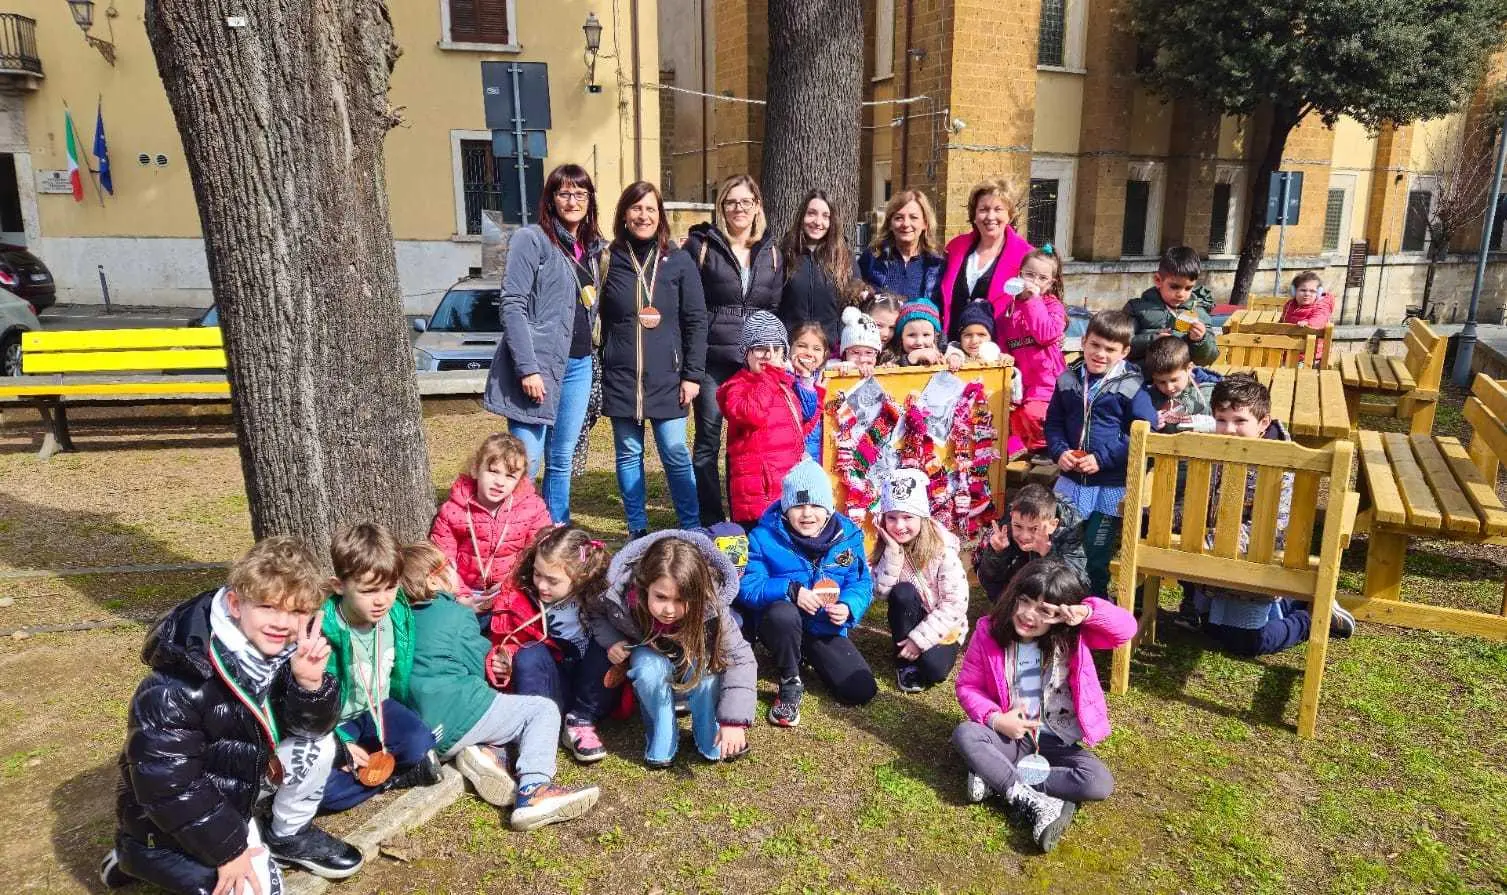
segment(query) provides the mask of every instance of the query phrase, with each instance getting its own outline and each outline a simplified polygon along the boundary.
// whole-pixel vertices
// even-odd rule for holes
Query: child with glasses
[[[766,311],[755,311],[746,318],[742,337],[746,365],[717,390],[717,401],[728,426],[729,492],[732,520],[750,530],[769,506],[779,498],[781,480],[803,458],[806,435],[820,418],[805,419],[794,376],[786,369],[787,333],[779,318]]]

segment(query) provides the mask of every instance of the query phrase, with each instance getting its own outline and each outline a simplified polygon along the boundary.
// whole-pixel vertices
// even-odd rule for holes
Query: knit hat
[[[936,306],[929,301],[920,299],[916,299],[903,305],[895,325],[895,333],[903,333],[907,323],[919,320],[923,320],[930,323],[936,333],[940,334],[942,330],[940,319]]]
[[[979,325],[984,327],[988,334],[989,339],[993,340],[995,336],[995,319],[993,305],[988,300],[975,300],[968,303],[961,312],[959,333],[971,325]]]
[[[788,334],[782,322],[773,314],[765,310],[755,310],[744,319],[740,342],[745,353],[754,347],[767,346],[776,346],[788,349]]]
[[[823,508],[830,512],[835,511],[835,502],[829,477],[823,468],[807,457],[788,472],[782,482],[780,506],[782,512],[786,512],[796,507],[806,505],[815,505]]]
[[[843,327],[841,333],[839,356],[844,356],[851,347],[868,347],[877,352],[882,350],[883,342],[880,331],[872,318],[862,312],[856,307],[848,306],[842,313]]]
[[[925,518],[931,515],[928,493],[928,481],[924,473],[917,469],[902,469],[895,472],[885,484],[881,501],[881,512],[903,512]]]

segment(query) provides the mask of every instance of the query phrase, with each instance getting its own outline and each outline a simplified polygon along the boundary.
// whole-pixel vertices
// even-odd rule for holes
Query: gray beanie
[[[777,346],[788,350],[788,334],[782,322],[773,314],[765,310],[756,310],[745,318],[742,329],[740,343],[745,353],[752,348],[762,346]]]

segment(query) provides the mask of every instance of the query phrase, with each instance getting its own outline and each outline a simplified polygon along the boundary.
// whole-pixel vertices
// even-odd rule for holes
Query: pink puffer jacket
[[[1295,298],[1288,300],[1283,308],[1282,319],[1284,323],[1302,325],[1312,329],[1322,331],[1329,323],[1333,314],[1335,300],[1333,294],[1327,291],[1322,291],[1312,305],[1300,306]],[[1316,365],[1323,361],[1323,345],[1321,341],[1316,350]]]
[[[548,509],[529,480],[521,480],[511,496],[495,509],[489,510],[474,500],[476,483],[472,476],[463,473],[454,483],[448,500],[439,508],[431,528],[430,539],[456,565],[464,593],[481,593],[508,581],[520,555],[528,546],[537,532],[553,525]]]
[[[997,319],[997,342],[1004,351],[1012,356],[1017,374],[1023,379],[1023,401],[1050,401],[1057,381],[1066,369],[1061,343],[1068,323],[1065,305],[1056,297],[1024,293],[1007,305]]]
[[[988,285],[987,295],[998,317],[1012,298],[1004,291],[1004,284],[1011,278],[1018,276],[1022,262],[1034,247],[1012,227],[1007,227],[1004,245]],[[943,332],[951,337],[951,312],[956,282],[962,276],[967,257],[974,247],[977,237],[976,231],[971,227],[968,231],[950,240],[945,247],[945,265],[938,298],[942,316]]]
[[[1090,617],[1081,624],[1077,651],[1069,660],[1069,685],[1072,691],[1078,723],[1084,734],[1083,745],[1091,747],[1110,735],[1110,725],[1103,691],[1099,682],[1090,649],[1111,649],[1129,640],[1136,632],[1136,621],[1130,613],[1110,602],[1091,596],[1083,600],[1092,610]],[[1007,654],[990,634],[990,620],[986,617],[979,620],[964,657],[955,685],[958,700],[969,719],[987,726],[992,713],[1007,711],[1011,704],[1009,686],[1012,675]]]
[[[916,586],[928,613],[908,636],[922,652],[940,644],[961,643],[967,635],[969,590],[966,572],[960,558],[958,539],[934,520],[926,520],[938,529],[945,546],[941,557],[919,573],[907,566],[899,546],[889,546],[873,569],[875,596],[885,598],[898,583],[909,582]]]

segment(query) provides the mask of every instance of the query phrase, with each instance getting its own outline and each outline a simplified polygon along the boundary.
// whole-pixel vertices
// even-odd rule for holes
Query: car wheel
[[[22,358],[21,341],[19,333],[13,333],[0,340],[0,375],[9,376],[20,376],[22,372]]]

